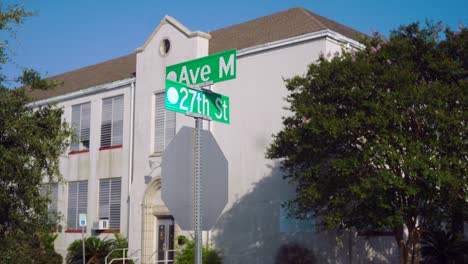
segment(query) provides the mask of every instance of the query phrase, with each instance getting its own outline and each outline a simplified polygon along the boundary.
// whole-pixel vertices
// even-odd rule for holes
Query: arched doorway
[[[151,263],[172,264],[174,255],[173,251],[174,247],[174,241],[178,230],[170,213],[168,208],[164,204],[161,198],[161,179],[160,176],[153,178],[146,188],[142,208],[142,263]]]

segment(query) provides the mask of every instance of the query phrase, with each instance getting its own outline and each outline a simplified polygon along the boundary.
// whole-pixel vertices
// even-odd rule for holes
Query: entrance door
[[[157,230],[158,234],[157,239],[157,263],[173,264],[174,260],[174,222],[173,218],[163,218],[157,217],[157,224],[158,228]]]

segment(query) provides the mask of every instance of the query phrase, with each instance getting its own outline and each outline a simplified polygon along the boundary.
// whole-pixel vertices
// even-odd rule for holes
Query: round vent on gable
[[[161,40],[159,50],[160,54],[162,57],[166,57],[168,54],[170,50],[171,46],[171,41],[170,43],[169,39],[165,38],[166,39]]]

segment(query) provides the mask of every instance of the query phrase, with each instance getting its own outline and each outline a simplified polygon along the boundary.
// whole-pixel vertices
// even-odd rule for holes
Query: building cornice
[[[129,85],[134,82],[135,82],[136,78],[134,77],[132,78],[124,79],[92,87],[87,88],[72,92],[61,95],[56,96],[40,100],[34,102],[27,105],[31,107],[36,107],[49,104],[54,103],[60,102],[77,98],[94,94],[121,88],[124,86]]]
[[[348,45],[353,48],[359,49],[363,49],[366,47],[357,41],[347,37],[329,29],[319,31],[310,33],[294,37],[280,40],[259,45],[242,49],[237,51],[237,56],[238,58],[260,52],[266,51],[268,50],[295,44],[308,41],[314,40],[322,38],[329,38],[345,45]]]

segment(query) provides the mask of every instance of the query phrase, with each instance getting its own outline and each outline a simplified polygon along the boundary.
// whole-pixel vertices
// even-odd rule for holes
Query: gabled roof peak
[[[182,33],[189,38],[196,37],[200,37],[208,39],[211,39],[211,36],[207,33],[199,31],[192,31],[190,30],[181,23],[172,17],[167,15],[164,16],[164,17],[146,41],[143,46],[136,49],[136,52],[142,52],[149,44],[153,38],[158,32],[162,26],[166,24],[170,24],[171,25]]]

